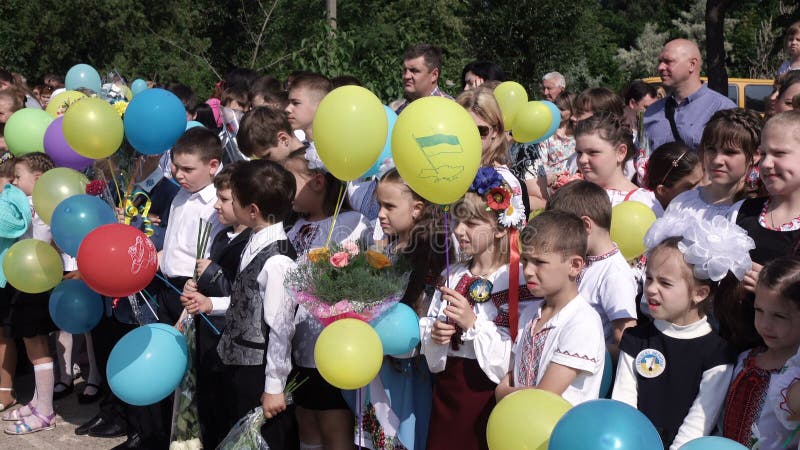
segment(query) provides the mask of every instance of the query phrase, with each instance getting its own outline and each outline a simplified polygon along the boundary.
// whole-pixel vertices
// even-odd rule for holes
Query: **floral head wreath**
[[[521,229],[525,224],[525,219],[524,206],[519,196],[514,196],[512,190],[500,174],[493,167],[481,167],[478,171],[474,180],[468,191],[473,192],[484,198],[487,205],[487,211],[494,211],[498,217],[498,223],[507,228],[514,228]]]
[[[699,279],[709,279],[717,282],[723,279],[729,271],[741,281],[746,272],[751,269],[752,262],[748,252],[756,247],[753,239],[748,236],[745,230],[721,216],[715,216],[711,221],[675,214],[668,214],[656,221],[645,236],[644,243],[649,250],[671,237],[682,237],[677,248],[683,253],[685,261],[693,266],[694,275]]]

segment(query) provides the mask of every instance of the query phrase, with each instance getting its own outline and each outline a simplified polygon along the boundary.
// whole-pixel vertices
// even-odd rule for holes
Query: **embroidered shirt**
[[[590,400],[598,398],[602,379],[606,352],[601,321],[599,315],[579,294],[546,322],[534,336],[532,332],[540,318],[544,301],[538,301],[536,307],[526,309],[520,316],[520,324],[522,328],[513,347],[514,369],[514,383],[518,386],[535,386],[541,382],[549,364],[555,363],[578,370],[578,375],[562,394],[563,398],[574,405]]]

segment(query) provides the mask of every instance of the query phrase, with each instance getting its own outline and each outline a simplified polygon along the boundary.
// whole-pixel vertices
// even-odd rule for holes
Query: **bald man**
[[[664,46],[660,55],[658,69],[663,85],[670,91],[670,95],[654,103],[646,110],[644,118],[645,132],[652,151],[666,142],[680,141],[686,143],[690,148],[697,150],[706,124],[712,115],[719,110],[735,108],[734,102],[703,84],[700,78],[702,59],[699,48],[692,40],[677,39],[669,42]]]

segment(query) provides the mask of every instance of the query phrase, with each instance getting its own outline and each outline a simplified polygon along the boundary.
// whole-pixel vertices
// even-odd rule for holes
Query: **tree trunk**
[[[709,88],[727,96],[728,86],[728,78],[725,65],[724,32],[724,22],[725,14],[731,2],[730,0],[707,0],[705,17],[706,27],[706,47],[708,84]]]

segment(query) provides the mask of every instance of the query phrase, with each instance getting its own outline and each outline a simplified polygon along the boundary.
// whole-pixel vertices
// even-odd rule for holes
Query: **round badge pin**
[[[657,377],[663,373],[666,367],[666,360],[664,356],[660,351],[653,349],[644,349],[638,353],[635,359],[635,367],[638,374],[646,378],[653,378]]]
[[[470,284],[468,291],[468,295],[471,300],[476,303],[483,303],[489,300],[491,296],[493,285],[490,281],[482,278],[478,278]]]

